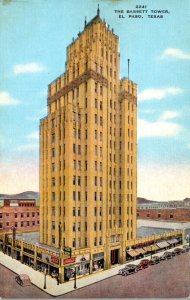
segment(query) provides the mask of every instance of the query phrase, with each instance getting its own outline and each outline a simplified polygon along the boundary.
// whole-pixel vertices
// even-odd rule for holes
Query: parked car
[[[26,286],[31,285],[30,277],[26,274],[19,274],[21,275],[17,275],[15,278],[15,280],[19,285],[23,286]]]
[[[122,269],[119,270],[118,274],[121,275],[125,276],[135,273],[139,271],[138,265],[132,264],[128,264],[130,265],[127,265]]]
[[[184,245],[183,248],[185,251],[186,252],[188,252],[190,250],[190,246],[188,245]]]
[[[173,258],[172,257],[172,253],[167,251],[167,252],[164,253],[160,258],[160,260],[165,260]]]
[[[160,260],[159,256],[153,256],[150,261],[149,264],[152,265],[156,264],[160,262]]]
[[[178,255],[179,255],[184,252],[185,252],[184,249],[180,248],[176,248],[175,250],[174,248],[174,252]]]
[[[142,259],[139,264],[138,267],[139,265],[139,270],[140,270],[144,269],[148,267],[150,262],[148,259]]]

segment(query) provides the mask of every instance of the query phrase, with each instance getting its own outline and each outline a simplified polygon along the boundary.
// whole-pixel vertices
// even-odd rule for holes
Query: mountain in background
[[[12,195],[6,194],[0,194],[0,200],[7,199],[35,199],[38,205],[39,203],[39,192],[30,191],[26,191],[21,193],[15,194],[10,194]],[[159,203],[160,201],[149,200],[145,198],[139,197],[137,199],[138,204],[155,203]],[[180,201],[188,200],[190,198],[184,198],[186,199]]]
[[[38,201],[39,199],[39,192],[29,191],[25,191],[27,192],[24,192],[16,194],[0,194],[0,200],[9,199],[34,199]]]

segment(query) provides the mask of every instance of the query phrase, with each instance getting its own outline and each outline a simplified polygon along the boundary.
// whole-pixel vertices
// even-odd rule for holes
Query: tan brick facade
[[[104,252],[104,257],[107,269],[112,264],[125,260],[126,242],[136,238],[136,205],[137,173],[137,85],[126,78],[120,80],[120,68],[119,39],[100,17],[98,12],[97,16],[85,25],[84,29],[72,43],[67,48],[66,72],[49,85],[48,106],[48,116],[41,120],[40,127],[40,213],[41,217],[40,242],[59,248],[66,246],[71,247],[74,253],[81,249],[91,254]]]

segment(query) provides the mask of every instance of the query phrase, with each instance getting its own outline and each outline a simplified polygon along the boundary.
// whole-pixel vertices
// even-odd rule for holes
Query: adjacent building
[[[23,232],[24,231],[39,231],[39,207],[36,206],[36,200],[34,199],[6,199],[5,198],[3,207],[0,208],[0,232],[6,232],[10,230],[14,227],[19,231]]]
[[[70,247],[74,256],[76,250],[84,249],[89,255],[100,254],[104,259],[105,267],[109,268],[111,264],[115,264],[126,260],[126,242],[136,237],[136,201],[137,179],[137,85],[127,78],[120,79],[120,65],[119,38],[109,26],[102,20],[98,8],[97,15],[89,22],[85,22],[83,31],[78,33],[78,37],[67,47],[67,57],[65,73],[56,78],[48,87],[48,115],[40,121],[40,242],[57,248]]]

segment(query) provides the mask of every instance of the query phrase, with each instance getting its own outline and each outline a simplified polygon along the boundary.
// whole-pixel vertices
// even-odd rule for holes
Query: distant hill
[[[38,201],[39,201],[39,192],[29,191],[25,191],[27,192],[24,192],[16,194],[0,194],[0,200],[5,199],[34,199]]]
[[[142,204],[151,203],[156,203],[159,201],[149,200],[145,198],[139,197],[137,199],[138,204]]]

